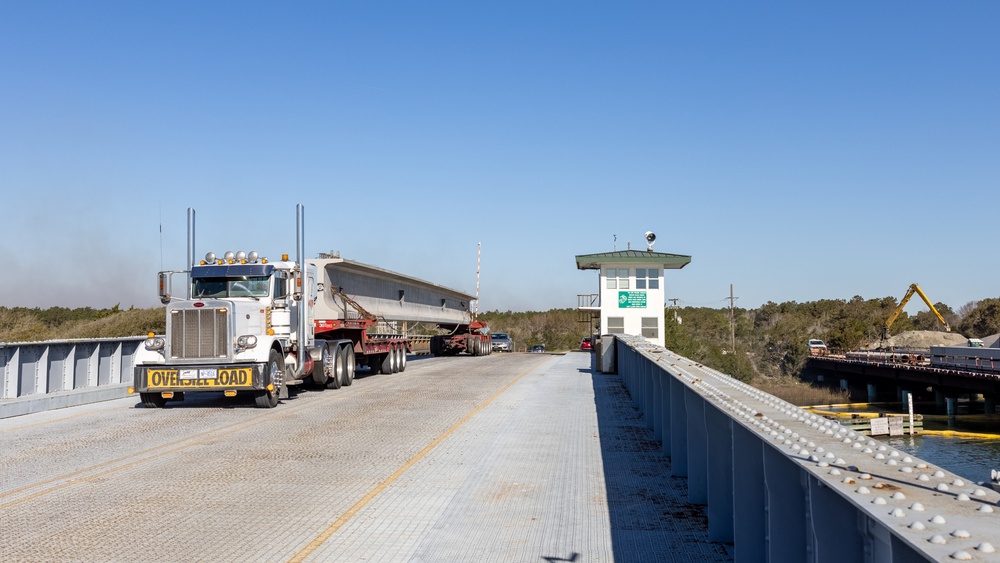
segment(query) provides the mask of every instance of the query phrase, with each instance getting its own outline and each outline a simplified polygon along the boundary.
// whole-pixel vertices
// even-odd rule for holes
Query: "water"
[[[950,437],[918,434],[914,436],[890,437],[876,437],[876,439],[902,452],[915,456],[958,475],[971,482],[980,482],[989,481],[991,469],[1000,469],[1000,440]]]
[[[997,435],[993,439],[977,437],[954,437],[923,434],[896,437],[878,436],[873,438],[903,452],[915,456],[958,475],[971,482],[989,482],[991,470],[1000,470],[1000,415],[971,414],[982,411],[981,405],[966,405],[962,404],[957,417],[950,417],[940,414],[923,414],[924,430],[948,430]],[[854,412],[902,412],[890,404],[875,404],[865,408],[833,409]],[[926,404],[920,403],[915,406],[915,413],[938,411],[933,403]]]

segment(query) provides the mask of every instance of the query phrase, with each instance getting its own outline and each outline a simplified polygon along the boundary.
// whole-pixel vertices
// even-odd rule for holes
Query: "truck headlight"
[[[257,344],[257,340],[256,336],[252,335],[244,335],[238,337],[236,342],[238,347],[245,349],[254,348]]]
[[[165,346],[165,339],[161,337],[150,337],[145,340],[145,347],[147,350],[154,351],[163,350]]]

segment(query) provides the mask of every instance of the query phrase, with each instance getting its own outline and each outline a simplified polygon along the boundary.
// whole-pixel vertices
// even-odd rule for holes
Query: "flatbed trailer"
[[[474,356],[488,355],[492,353],[492,346],[486,323],[479,321],[474,321],[468,324],[448,326],[442,326],[445,330],[450,330],[450,334],[433,336],[430,345],[431,354],[435,356],[446,356],[467,353]]]

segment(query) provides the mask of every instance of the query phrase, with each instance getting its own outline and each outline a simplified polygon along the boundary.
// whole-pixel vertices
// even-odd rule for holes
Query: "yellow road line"
[[[499,397],[522,378],[534,371],[543,360],[541,360],[511,381],[491,397],[468,413],[459,421],[436,438],[423,449],[412,457],[388,477],[363,496],[360,500],[332,523],[299,552],[289,559],[289,563],[299,563],[314,552],[335,533],[349,521],[372,500],[391,485],[409,469],[462,426],[475,415]]]

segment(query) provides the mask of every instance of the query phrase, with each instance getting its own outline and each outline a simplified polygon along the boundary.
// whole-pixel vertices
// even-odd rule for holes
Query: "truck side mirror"
[[[161,303],[168,304],[171,299],[171,295],[169,294],[168,275],[166,272],[158,272],[158,293]]]

